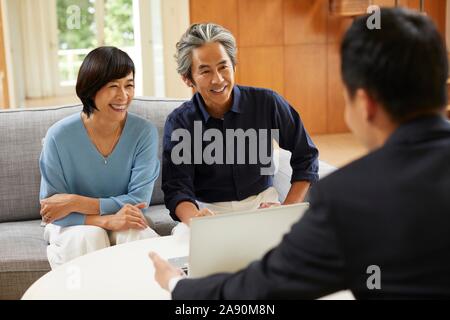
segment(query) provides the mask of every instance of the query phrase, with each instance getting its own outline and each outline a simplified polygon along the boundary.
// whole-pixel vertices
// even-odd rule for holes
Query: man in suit
[[[446,83],[448,72],[446,49],[441,37],[431,20],[423,15],[401,9],[381,9],[381,29],[370,29],[366,27],[367,16],[356,19],[345,35],[341,48],[342,70],[346,102],[345,118],[350,129],[368,148],[370,153],[322,180],[311,190],[310,209],[283,239],[279,246],[267,253],[261,260],[234,274],[219,274],[199,279],[183,279],[178,270],[154,253],[150,253],[156,269],[155,277],[161,286],[171,291],[173,299],[224,299],[317,298],[341,290],[350,289],[356,298],[423,298],[450,297],[450,125],[444,115],[447,102]]]

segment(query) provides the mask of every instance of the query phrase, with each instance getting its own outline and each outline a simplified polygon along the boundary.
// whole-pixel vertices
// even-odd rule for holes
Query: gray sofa
[[[42,140],[48,128],[57,121],[71,114],[81,111],[81,105],[54,107],[42,109],[21,109],[0,111],[0,299],[19,299],[31,284],[50,270],[46,255],[46,243],[43,238],[43,229],[40,225],[39,203],[38,199],[40,182],[40,176],[38,161],[42,146]],[[159,153],[161,156],[161,140],[164,123],[168,114],[183,102],[182,100],[158,100],[146,98],[136,98],[133,102],[130,111],[150,120],[158,129],[160,137],[160,146]],[[163,194],[161,190],[161,178],[159,177],[155,185],[150,208],[144,212],[148,220],[160,235],[168,235],[176,223],[171,219],[163,202]],[[284,198],[290,186],[290,178],[289,153],[281,150],[279,168],[275,178],[275,186],[280,194],[280,198]],[[333,170],[331,166],[320,163],[321,177]]]

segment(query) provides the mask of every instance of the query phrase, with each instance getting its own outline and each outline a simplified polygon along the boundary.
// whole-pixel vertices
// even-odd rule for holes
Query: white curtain
[[[21,30],[24,66],[25,93],[27,98],[38,98],[54,96],[56,92],[58,78],[57,75],[57,51],[56,34],[57,30],[56,23],[56,4],[55,0],[20,0]]]

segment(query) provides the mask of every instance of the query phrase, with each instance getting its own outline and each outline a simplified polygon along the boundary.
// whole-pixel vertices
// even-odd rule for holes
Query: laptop
[[[169,259],[170,263],[187,271],[189,277],[202,277],[221,272],[234,272],[246,267],[250,262],[262,258],[264,254],[280,243],[284,234],[288,232],[294,223],[300,219],[309,206],[308,202],[263,209],[230,213],[206,217],[196,218],[191,221],[190,234],[190,257],[180,257]]]

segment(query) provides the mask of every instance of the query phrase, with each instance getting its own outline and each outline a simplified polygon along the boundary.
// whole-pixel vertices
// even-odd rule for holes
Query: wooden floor
[[[316,135],[312,136],[313,141],[319,150],[319,159],[337,167],[341,167],[358,158],[366,154],[367,152],[360,142],[350,133],[346,133],[344,134]]]
[[[35,99],[29,99],[25,100],[24,105],[24,107],[28,108],[32,108],[56,106],[67,105],[77,104],[81,103],[77,96],[71,95],[67,95],[69,96],[58,96],[45,98]]]

